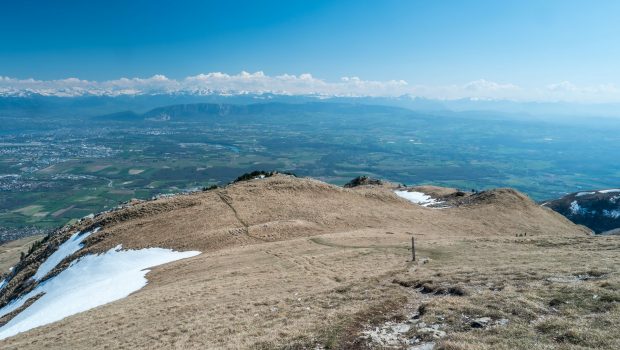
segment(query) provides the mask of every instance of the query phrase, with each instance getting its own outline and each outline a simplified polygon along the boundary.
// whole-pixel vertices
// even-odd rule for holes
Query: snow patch
[[[576,200],[575,200],[571,202],[570,207],[571,212],[573,215],[577,215],[582,213],[583,212],[583,208],[581,208]]]
[[[100,228],[95,228],[94,230],[83,233],[79,232],[74,233],[69,239],[59,246],[57,250],[41,264],[33,277],[37,281],[41,280],[44,277],[59,264],[62,260],[76,252],[83,247],[82,241],[93,233],[98,232]]]
[[[0,283],[0,290],[2,290],[8,282],[7,279],[3,279]]]
[[[423,205],[421,206],[427,207],[434,204],[440,204],[440,202],[425,193],[419,192],[400,191],[396,190],[398,191],[394,191],[396,195],[416,204]]]
[[[578,197],[586,195],[591,195],[597,193],[595,192],[580,192],[578,193],[574,196]]]
[[[609,193],[620,192],[620,189],[608,189],[606,190],[601,190],[597,192],[602,193],[604,194]]]
[[[620,218],[620,210],[603,210],[603,215],[611,218],[616,219]]]
[[[28,299],[42,293],[44,294],[0,329],[0,340],[25,331],[60,320],[64,318],[123,298],[145,286],[147,282],[145,275],[149,272],[148,268],[201,254],[197,251],[176,252],[169,249],[153,248],[123,251],[120,245],[102,254],[85,256],[71,263],[71,265],[54,277],[39,284],[35,289],[0,309],[0,317],[20,308]]]

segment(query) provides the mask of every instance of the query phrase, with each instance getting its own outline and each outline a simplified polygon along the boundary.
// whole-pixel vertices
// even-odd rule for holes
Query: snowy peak
[[[558,199],[545,202],[543,205],[552,209],[565,216],[576,224],[580,224],[588,227],[598,234],[607,234],[620,228],[620,188],[614,188],[610,189],[575,192]]]

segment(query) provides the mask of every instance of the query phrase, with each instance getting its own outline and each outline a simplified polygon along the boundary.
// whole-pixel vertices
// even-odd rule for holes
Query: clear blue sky
[[[564,81],[580,84],[620,83],[620,1],[521,0],[517,1],[405,1],[325,1],[319,0],[297,1],[175,1],[20,0],[3,2],[0,17],[0,75],[21,78],[53,79],[71,77],[99,80],[160,74],[175,78],[206,72],[220,71],[230,73],[261,70],[270,75],[310,73],[323,79],[337,79],[342,76],[356,76],[373,80],[404,79],[411,83],[432,84],[456,84],[483,78],[493,81],[508,82],[524,86],[535,86]]]

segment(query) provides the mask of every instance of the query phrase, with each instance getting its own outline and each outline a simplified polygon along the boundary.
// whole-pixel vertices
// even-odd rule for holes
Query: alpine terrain
[[[11,242],[12,246],[1,250],[0,260],[14,265],[4,276],[0,297],[0,348],[5,349],[90,349],[94,348],[203,349],[547,349],[620,348],[616,325],[620,324],[619,236],[600,236],[510,188],[471,192],[433,186],[409,187],[361,177],[341,187],[310,179],[275,173],[246,174],[227,186],[144,201],[135,200],[61,228],[37,241]]]
[[[570,194],[555,200],[545,202],[544,205],[558,212],[577,224],[580,224],[588,227],[598,234],[620,234],[620,189],[606,189],[602,190],[584,191]]]

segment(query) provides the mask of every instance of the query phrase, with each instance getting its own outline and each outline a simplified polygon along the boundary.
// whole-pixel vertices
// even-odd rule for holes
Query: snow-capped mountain
[[[575,223],[583,225],[588,227],[598,234],[608,234],[620,230],[620,189],[606,189],[604,190],[583,191],[569,194],[561,198],[544,203],[543,205],[552,209],[565,216]]]

